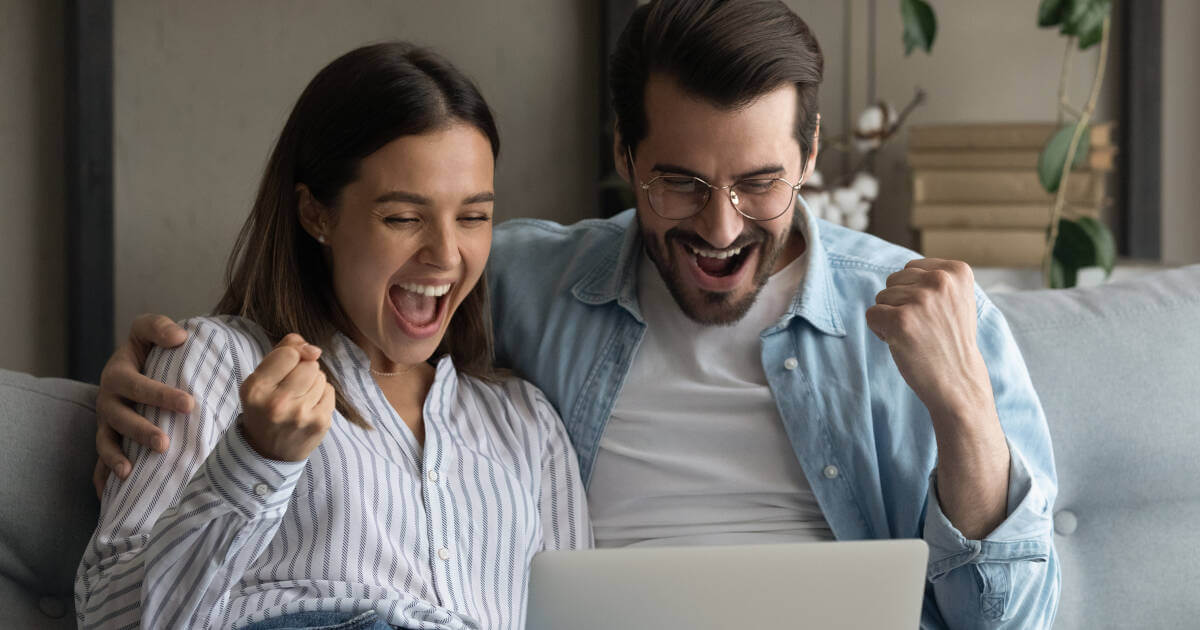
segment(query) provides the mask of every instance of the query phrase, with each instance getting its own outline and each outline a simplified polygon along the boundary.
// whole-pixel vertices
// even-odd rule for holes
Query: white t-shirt
[[[705,326],[691,321],[680,310],[654,265],[643,253],[639,266],[639,303],[648,328],[599,445],[588,493],[596,546],[744,544],[832,540],[832,534],[792,449],[761,364],[761,332],[779,321],[803,281],[808,257],[804,254],[771,277],[746,315],[733,326]]]

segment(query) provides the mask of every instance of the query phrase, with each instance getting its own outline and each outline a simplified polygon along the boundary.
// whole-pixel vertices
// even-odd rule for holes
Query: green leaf
[[[1061,262],[1056,258],[1052,258],[1051,265],[1050,288],[1056,289],[1069,288],[1074,286],[1077,282],[1077,277],[1076,270],[1072,269],[1069,273],[1064,268]]]
[[[1106,277],[1110,275],[1115,263],[1116,251],[1115,242],[1111,233],[1103,224],[1091,217],[1084,217],[1076,220],[1060,219],[1058,236],[1054,245],[1051,272],[1051,286],[1055,288],[1071,287],[1076,284],[1078,270],[1087,267],[1098,266],[1104,269]]]
[[[1051,193],[1057,192],[1061,181],[1071,140],[1073,136],[1076,124],[1068,124],[1059,129],[1047,142],[1038,158],[1037,168],[1040,181],[1044,189]],[[1073,168],[1080,168],[1085,164],[1090,147],[1090,128],[1085,124],[1073,159]]]
[[[1114,237],[1105,225],[1093,217],[1081,217],[1075,221],[1086,233],[1091,242],[1095,253],[1091,264],[1105,269],[1105,278],[1111,275],[1116,259],[1116,246]]]
[[[930,53],[936,36],[937,28],[937,22],[935,14],[929,4],[923,0],[901,0],[901,13],[904,27],[903,36],[903,42],[905,46],[905,56],[909,55],[917,47],[923,48],[926,53]]]
[[[1079,49],[1084,50],[1100,42],[1102,37],[1104,18],[1109,15],[1111,8],[1111,0],[1074,0],[1063,22],[1061,31],[1063,34],[1077,36]]]
[[[1073,221],[1068,219],[1060,219],[1058,235],[1053,250],[1053,262],[1060,268],[1056,271],[1052,265],[1052,276],[1057,272],[1062,282],[1061,288],[1069,288],[1076,285],[1078,270],[1084,267],[1091,266],[1091,262],[1094,257],[1094,249],[1090,240],[1083,228]]]
[[[1056,26],[1062,23],[1067,7],[1069,0],[1042,0],[1039,5],[1038,12],[1038,26],[1043,28]]]

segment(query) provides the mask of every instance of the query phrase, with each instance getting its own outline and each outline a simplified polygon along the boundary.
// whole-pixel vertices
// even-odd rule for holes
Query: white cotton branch
[[[889,104],[882,102],[867,107],[859,116],[855,129],[855,145],[858,151],[863,152],[879,148],[885,138],[890,131],[890,127],[896,122],[898,116],[896,110]]]
[[[831,194],[833,203],[843,212],[852,212],[856,209],[862,198],[858,190],[848,187],[840,187],[834,189]]]
[[[854,179],[850,187],[857,191],[862,198],[873,202],[878,196],[879,188],[878,180],[872,175],[866,172],[859,172]]]

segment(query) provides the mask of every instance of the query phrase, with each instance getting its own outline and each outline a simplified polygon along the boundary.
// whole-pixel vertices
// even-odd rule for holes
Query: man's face
[[[645,248],[684,314],[702,324],[729,325],[743,318],[770,275],[801,254],[806,244],[791,230],[797,203],[792,202],[785,213],[766,222],[747,219],[734,208],[727,190],[714,190],[705,207],[697,215],[681,220],[663,219],[653,211],[640,184],[661,175],[686,175],[698,177],[717,187],[730,185],[746,177],[780,177],[794,184],[807,175],[794,129],[797,104],[795,87],[788,85],[765,94],[738,110],[723,109],[686,93],[669,78],[652,75],[646,90],[647,137],[638,145],[631,181],[637,195],[637,216]],[[628,159],[617,155],[619,169],[628,164]]]

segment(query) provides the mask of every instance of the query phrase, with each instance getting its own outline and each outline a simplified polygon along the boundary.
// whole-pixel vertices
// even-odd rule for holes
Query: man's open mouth
[[[422,337],[437,331],[453,284],[428,285],[412,283],[400,283],[390,286],[388,292],[389,300],[393,307],[399,324],[409,336]]]
[[[715,250],[684,243],[684,248],[695,260],[697,267],[705,274],[715,278],[727,277],[737,273],[756,248],[758,244],[750,244],[740,247],[735,247],[722,250]]]

